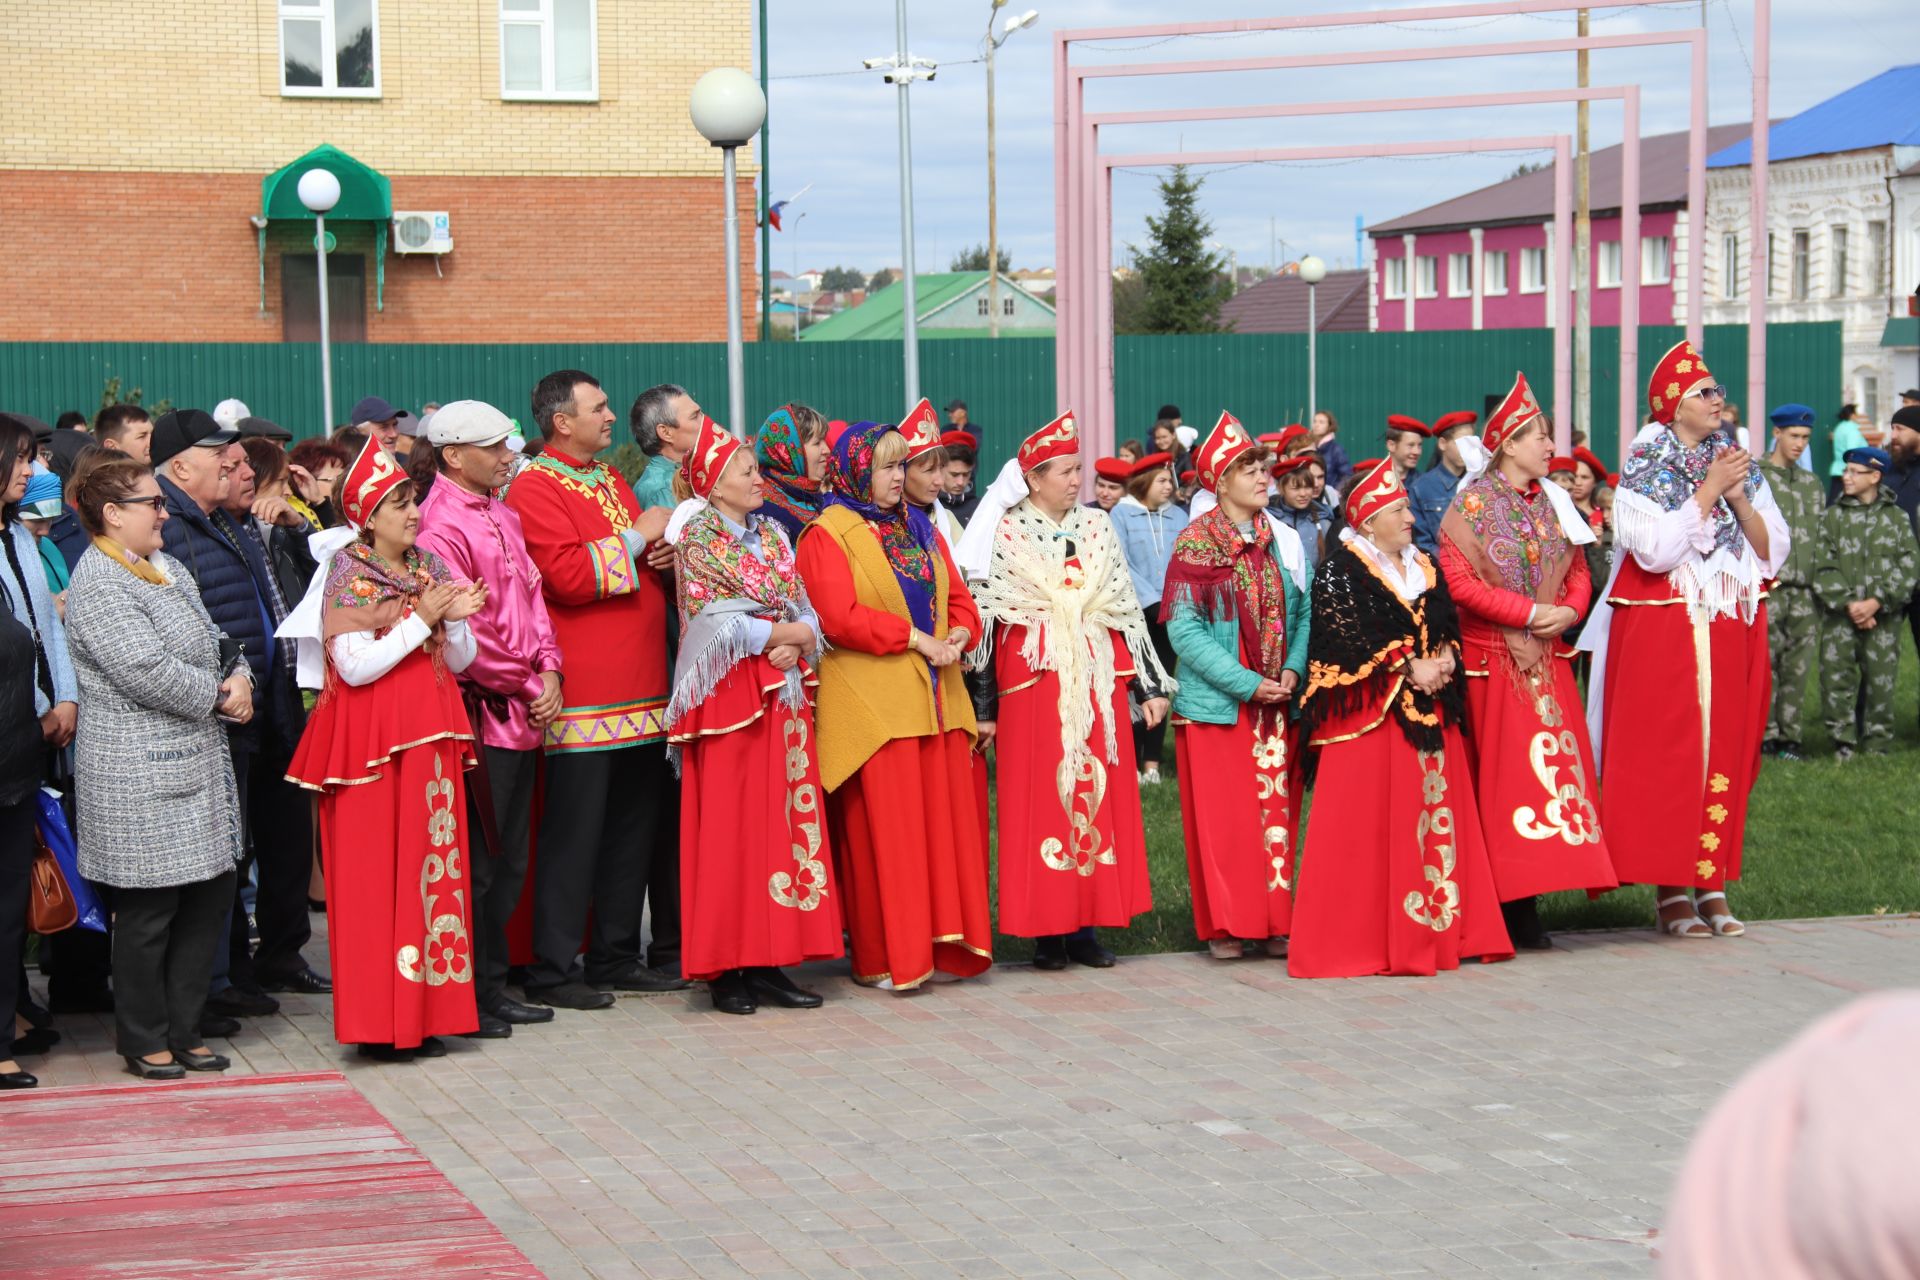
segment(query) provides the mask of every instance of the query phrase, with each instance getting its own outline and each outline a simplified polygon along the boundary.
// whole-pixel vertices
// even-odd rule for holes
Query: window
[[[501,97],[511,99],[555,99],[588,101],[598,99],[595,0],[500,0]]]
[[[1521,252],[1520,292],[1524,294],[1544,293],[1546,289],[1546,274],[1547,268],[1546,249],[1542,246],[1537,248],[1525,248]]]
[[[1471,253],[1449,253],[1448,258],[1448,295],[1455,298],[1472,296],[1472,278]]]
[[[1596,246],[1598,250],[1596,267],[1597,275],[1597,288],[1619,288],[1622,281],[1622,246],[1620,241],[1604,241]]]
[[[1790,285],[1790,297],[1794,300],[1806,300],[1810,295],[1811,256],[1810,233],[1807,229],[1797,229],[1792,232],[1792,251]]]
[[[1848,297],[1849,247],[1849,227],[1837,225],[1830,228],[1830,260],[1829,295],[1833,297]]]
[[[1879,381],[1878,376],[1863,374],[1859,376],[1858,404],[1870,422],[1878,422],[1880,418],[1879,389]]]
[[[1670,284],[1672,279],[1671,239],[1665,236],[1644,238],[1641,242],[1641,284]]]
[[[977,299],[977,315],[985,317],[990,315],[989,302],[988,298],[984,295]]]
[[[1380,259],[1383,269],[1383,296],[1388,299],[1404,299],[1407,294],[1406,258],[1402,257]]]
[[[1739,238],[1734,234],[1723,235],[1721,248],[1722,268],[1721,294],[1724,299],[1732,299],[1737,297],[1739,262]]]
[[[1416,258],[1415,294],[1416,298],[1432,298],[1438,296],[1438,257],[1433,255],[1421,255]]]
[[[1863,293],[1869,296],[1881,296],[1887,292],[1888,266],[1888,224],[1884,221],[1869,221],[1867,225],[1867,274],[1863,282]]]
[[[1483,294],[1490,296],[1505,296],[1508,292],[1509,253],[1505,251],[1490,251],[1483,254]]]
[[[1766,267],[1767,275],[1765,291],[1765,296],[1769,298],[1773,297],[1775,293],[1775,281],[1777,273],[1776,262],[1776,236],[1770,231],[1767,237]]]
[[[293,96],[379,96],[377,27],[374,0],[279,0],[282,94]]]
[[[1013,297],[1009,296],[1001,300],[1001,315],[1008,317],[1014,315],[1015,309],[1015,301]]]
[[[363,255],[334,252],[327,256],[330,341],[352,343],[366,341],[366,259]],[[308,232],[309,251],[281,255],[283,342],[317,342],[319,338],[317,267]]]

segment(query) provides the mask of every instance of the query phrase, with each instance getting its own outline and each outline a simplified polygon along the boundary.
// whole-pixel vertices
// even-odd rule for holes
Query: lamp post
[[[987,114],[987,177],[988,223],[987,255],[989,276],[989,338],[998,338],[999,332],[996,162],[995,76],[995,52],[1016,31],[1037,21],[1037,11],[1030,9],[1009,19],[998,36],[993,31],[994,17],[1008,0],[991,0],[986,36],[985,59]]]
[[[1309,286],[1308,362],[1308,425],[1310,432],[1316,412],[1317,388],[1317,286],[1325,277],[1328,270],[1324,261],[1313,255],[1307,255],[1298,262],[1298,275]]]
[[[323,433],[330,433],[334,427],[330,345],[330,324],[325,215],[339,203],[341,188],[338,177],[329,170],[317,167],[302,173],[297,184],[297,195],[304,207],[314,214],[323,418]]]
[[[752,76],[736,68],[719,68],[702,75],[690,95],[690,116],[695,127],[710,144],[723,150],[724,222],[727,307],[727,351],[730,428],[735,437],[744,438],[745,410],[744,372],[740,308],[740,269],[736,188],[736,151],[758,132],[766,116],[766,98]]]
[[[896,0],[896,52],[890,56],[865,59],[865,69],[885,69],[885,81],[898,87],[899,160],[903,261],[903,322],[905,394],[908,407],[919,398],[917,330],[916,273],[914,248],[911,137],[909,88],[916,79],[934,79],[937,64],[929,60],[912,56],[908,50],[905,0]]]

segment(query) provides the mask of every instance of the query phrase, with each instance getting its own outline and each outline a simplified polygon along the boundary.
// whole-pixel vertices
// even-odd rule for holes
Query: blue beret
[[[1883,474],[1888,470],[1891,464],[1891,458],[1888,452],[1877,447],[1863,446],[1846,450],[1843,456],[1844,463],[1867,467]]]
[[[1815,416],[1813,410],[1806,405],[1789,403],[1780,406],[1773,410],[1769,416],[1771,424],[1777,428],[1800,427],[1812,428],[1815,424]]]

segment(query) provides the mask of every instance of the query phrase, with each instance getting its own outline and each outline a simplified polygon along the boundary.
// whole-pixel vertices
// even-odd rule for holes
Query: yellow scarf
[[[171,581],[146,559],[135,556],[115,540],[102,535],[94,537],[92,545],[109,558],[145,582],[155,585],[169,585]]]

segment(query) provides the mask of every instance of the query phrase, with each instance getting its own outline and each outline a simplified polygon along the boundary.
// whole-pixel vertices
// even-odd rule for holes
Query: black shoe
[[[503,995],[499,995],[484,1004],[481,1010],[483,1015],[489,1015],[509,1025],[525,1025],[551,1022],[555,1015],[552,1008],[525,1004]]]
[[[416,1054],[414,1049],[401,1049],[389,1044],[361,1044],[356,1048],[359,1056],[382,1062],[396,1063],[412,1061]]]
[[[263,978],[262,987],[267,992],[289,992],[311,995],[330,994],[333,990],[333,985],[328,977],[317,972],[310,967],[303,967],[299,971],[275,977],[271,976]]]
[[[1116,965],[1116,956],[1091,937],[1070,937],[1065,944],[1065,954],[1072,961],[1083,966],[1095,968],[1110,968]]]
[[[438,1058],[446,1056],[448,1052],[445,1042],[438,1037],[429,1035],[424,1037],[419,1045],[412,1051],[417,1058]]]
[[[1501,910],[1510,940],[1518,950],[1551,950],[1554,945],[1539,919],[1536,898],[1529,897],[1501,903]]]
[[[757,1011],[757,1002],[743,970],[730,970],[709,982],[709,988],[714,1008],[720,1012],[739,1015],[751,1015]]]
[[[76,992],[61,991],[49,997],[50,1012],[57,1014],[113,1013],[114,1009],[114,999],[110,989],[104,986]]]
[[[1066,969],[1070,962],[1065,937],[1055,936],[1036,939],[1033,963],[1037,970],[1058,971]]]
[[[243,1025],[236,1019],[214,1013],[203,1013],[197,1029],[201,1038],[230,1038],[240,1033]]]
[[[466,1038],[499,1039],[511,1038],[514,1028],[506,1021],[485,1010],[480,1010],[479,1015],[479,1024],[477,1029],[463,1034]]]
[[[624,991],[648,993],[662,993],[689,989],[692,984],[687,980],[672,974],[664,973],[636,963],[630,968],[609,979],[595,981],[590,985],[602,991]]]
[[[15,1057],[24,1055],[33,1056],[46,1054],[62,1038],[60,1032],[51,1028],[34,1027],[11,1042],[11,1054]]]
[[[598,990],[583,983],[569,981],[549,987],[528,989],[526,993],[529,1000],[549,1006],[581,1010],[597,1010],[611,1007],[616,1000],[610,993]]]
[[[23,1070],[16,1070],[12,1072],[0,1073],[0,1091],[35,1088],[39,1084],[37,1077],[30,1073]]]
[[[824,1002],[820,995],[798,987],[783,971],[776,967],[760,967],[745,970],[745,987],[756,1001],[762,1001],[785,1008],[801,1009],[819,1008]]]
[[[246,1017],[269,1016],[278,1012],[280,1007],[279,1002],[263,993],[249,992],[237,986],[231,986],[208,998],[205,1005],[206,1011],[231,1017]]]
[[[175,1062],[188,1071],[203,1072],[226,1071],[232,1064],[226,1056],[210,1051],[198,1054],[175,1050],[174,1054]]]
[[[127,1055],[125,1059],[130,1073],[140,1078],[150,1080],[179,1080],[184,1078],[185,1068],[177,1061],[160,1064],[149,1063],[139,1056]]]
[[[1761,746],[1761,753],[1765,756],[1771,756],[1776,754],[1779,749],[1780,744],[1775,740],[1771,739],[1765,739]]]
[[[315,899],[309,896],[307,899],[307,906],[310,913],[324,914],[326,910],[327,904],[324,899]]]

